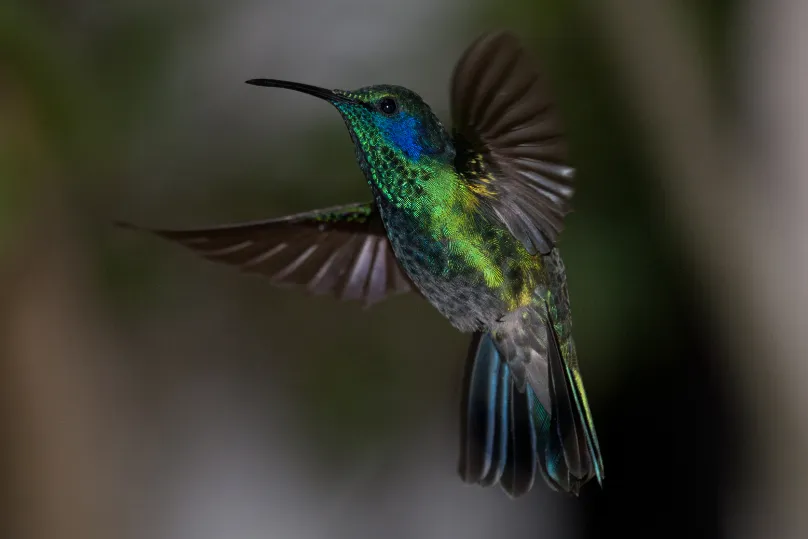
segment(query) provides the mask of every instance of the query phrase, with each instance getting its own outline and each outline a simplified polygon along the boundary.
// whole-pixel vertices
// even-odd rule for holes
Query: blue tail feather
[[[556,399],[573,400],[576,406],[571,407],[569,402],[560,402],[555,417],[543,406],[529,383],[521,392],[515,382],[508,364],[502,358],[490,335],[486,333],[476,333],[472,340],[466,366],[461,413],[461,451],[459,472],[464,482],[486,486],[498,484],[513,498],[525,495],[531,488],[538,473],[552,489],[577,493],[582,482],[576,477],[581,473],[574,470],[577,455],[569,455],[572,442],[585,444],[584,452],[592,451],[593,440],[590,433],[580,427],[582,413],[574,414],[582,405],[580,396],[576,394],[577,387],[568,380],[569,373],[555,377],[551,385],[557,383],[560,387],[553,391]],[[567,427],[571,423],[587,434],[582,439],[572,440]],[[558,371],[558,358],[551,352],[550,356],[551,371]],[[572,411],[574,420],[566,416]]]
[[[499,355],[490,339],[481,334],[474,334],[467,363],[463,389],[461,435],[463,439],[474,440],[473,444],[464,444],[459,467],[462,476],[473,478],[476,483],[489,474],[494,453],[497,419],[496,415],[499,410],[497,395],[499,390],[499,384],[501,365]]]
[[[560,453],[544,456],[550,449],[550,416],[529,386],[522,392],[516,388],[508,365],[502,359],[489,334],[478,333],[473,336],[467,361],[461,408],[461,450],[459,473],[465,482],[488,486],[499,483],[510,496],[517,497],[529,491],[532,486],[537,470],[545,477],[544,462],[553,470],[552,463],[559,459]]]
[[[510,370],[504,362],[499,361],[499,371],[497,379],[496,411],[494,417],[495,424],[494,433],[494,446],[491,460],[492,464],[487,474],[478,483],[483,486],[493,486],[499,482],[505,470],[506,461],[509,444],[509,408],[511,384],[511,375]],[[494,348],[498,361],[499,355]]]

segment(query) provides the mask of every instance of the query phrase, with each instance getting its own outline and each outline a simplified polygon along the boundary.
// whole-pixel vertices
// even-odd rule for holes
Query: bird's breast
[[[393,250],[400,263],[424,297],[459,329],[469,331],[488,326],[529,298],[542,274],[539,257],[529,257],[524,249],[520,250],[507,231],[498,230],[477,219],[464,222],[459,215],[448,215],[444,208],[429,215],[416,215],[396,207],[385,207],[382,202],[380,209]]]

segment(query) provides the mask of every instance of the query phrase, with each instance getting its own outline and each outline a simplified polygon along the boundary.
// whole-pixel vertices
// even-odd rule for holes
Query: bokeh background
[[[17,539],[138,539],[606,537],[808,537],[808,418],[805,399],[808,305],[808,104],[807,3],[787,0],[508,0],[376,1],[4,0],[0,5],[0,272],[0,536]],[[152,226],[191,227],[274,216],[369,198],[342,121],[328,105],[303,95],[244,85],[250,77],[275,77],[346,89],[388,82],[414,88],[447,119],[449,74],[464,48],[482,31],[508,26],[532,41],[558,91],[579,173],[575,207],[563,237],[580,359],[606,462],[605,488],[589,484],[578,500],[550,492],[540,483],[527,498],[511,501],[499,490],[464,486],[456,475],[459,384],[468,340],[418,297],[396,297],[371,309],[272,287],[266,280],[203,261],[173,245],[110,226],[118,218]]]

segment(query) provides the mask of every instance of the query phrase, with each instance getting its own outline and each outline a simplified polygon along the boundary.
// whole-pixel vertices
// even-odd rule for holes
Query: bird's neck
[[[429,215],[439,208],[445,213],[460,214],[472,210],[475,203],[473,196],[455,170],[453,165],[437,158],[423,157],[416,161],[408,160],[392,152],[386,155],[370,155],[364,168],[366,178],[378,202],[383,206],[401,211],[426,223]]]
[[[455,152],[453,144],[447,141],[440,145],[426,146],[416,138],[379,142],[379,137],[371,139],[363,135],[362,131],[350,130],[355,148],[357,161],[375,195],[378,202],[400,209],[408,209],[425,197],[433,202],[448,203],[458,177],[454,165]]]

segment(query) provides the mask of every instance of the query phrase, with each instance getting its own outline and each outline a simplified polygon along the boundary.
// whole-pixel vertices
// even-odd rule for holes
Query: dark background
[[[799,390],[803,385],[806,250],[799,233],[808,213],[804,181],[805,61],[798,55],[800,10],[783,2],[590,0],[396,2],[188,1],[5,0],[0,8],[0,363],[3,494],[0,535],[23,539],[149,538],[154,539],[541,537],[807,537],[804,517],[806,424]],[[448,121],[448,78],[463,49],[482,31],[509,26],[530,39],[558,90],[578,171],[575,204],[560,246],[567,265],[578,350],[605,461],[605,487],[589,484],[578,500],[550,492],[542,483],[526,498],[511,502],[500,490],[464,486],[455,473],[460,375],[468,341],[425,302],[414,296],[392,298],[371,309],[274,287],[266,280],[202,261],[175,246],[109,226],[117,218],[152,226],[190,227],[275,216],[369,198],[340,116],[323,103],[296,93],[247,87],[246,78],[273,77],[347,89],[378,83],[402,84],[417,91]]]

